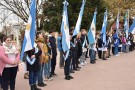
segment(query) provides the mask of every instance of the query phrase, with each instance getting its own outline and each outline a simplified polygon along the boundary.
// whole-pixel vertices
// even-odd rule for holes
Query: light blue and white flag
[[[119,26],[119,11],[118,13],[116,23],[116,32],[118,38]]]
[[[107,8],[106,11],[104,14],[104,18],[102,28],[101,34],[102,32],[103,37],[102,37],[104,45],[102,46],[106,45],[106,33],[107,21],[107,14],[108,16],[107,12]]]
[[[89,30],[88,35],[89,44],[91,44],[95,43],[95,39],[96,27],[96,19],[97,11],[95,11],[94,14],[92,22]]]
[[[126,34],[126,38],[128,38],[128,30],[129,32],[128,20],[127,15],[128,17],[128,13],[126,12],[124,19],[124,30]]]
[[[70,46],[70,41],[69,28],[68,18],[68,14],[67,10],[68,2],[65,0],[64,4],[63,2],[64,5],[63,18],[61,26],[62,24],[61,28],[62,34],[62,46],[63,50],[66,54],[64,58],[65,58],[65,61],[68,57]]]
[[[86,0],[83,0],[82,3],[81,9],[79,15],[75,28],[73,34],[73,36],[77,35],[80,31],[81,24],[83,15],[85,3],[86,3]]]
[[[131,26],[130,27],[129,32],[132,32],[130,33],[135,34],[135,17],[134,20]]]
[[[36,0],[32,0],[31,2],[30,13],[26,27],[25,34],[24,38],[23,43],[21,54],[21,61],[22,59],[25,51],[26,51],[30,50],[34,48],[35,38],[36,24]]]

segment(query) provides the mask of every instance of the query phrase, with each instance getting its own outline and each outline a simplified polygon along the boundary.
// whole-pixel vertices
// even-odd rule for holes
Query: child
[[[42,90],[38,88],[37,87],[36,85],[38,73],[39,67],[39,59],[40,61],[39,57],[42,53],[41,49],[40,51],[37,47],[33,49],[26,52],[26,57],[27,71],[29,71],[29,83],[31,87],[31,90]]]

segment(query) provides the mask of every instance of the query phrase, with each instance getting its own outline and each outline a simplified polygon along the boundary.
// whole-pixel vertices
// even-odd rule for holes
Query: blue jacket
[[[114,42],[114,46],[117,47],[119,46],[119,39],[115,39]]]
[[[60,36],[58,36],[57,41],[58,45],[58,49],[59,51],[63,51],[62,46],[62,37]]]

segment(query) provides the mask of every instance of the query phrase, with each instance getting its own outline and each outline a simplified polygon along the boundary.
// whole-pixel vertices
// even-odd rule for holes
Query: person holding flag
[[[82,29],[81,31],[81,35],[82,49],[82,56],[80,58],[81,65],[84,66],[86,64],[87,64],[85,60],[87,58],[85,57],[88,46],[88,40],[87,33],[85,29]]]
[[[69,80],[74,78],[70,75],[70,67],[71,59],[70,44],[70,40],[71,36],[69,34],[69,27],[68,18],[67,7],[69,4],[66,0],[62,3],[64,4],[63,11],[63,17],[61,26],[62,38],[62,43],[63,55],[65,62],[64,72],[65,76],[65,80]]]
[[[104,18],[103,22],[102,29],[101,33],[103,42],[102,47],[103,55],[102,59],[105,60],[107,60],[106,57],[107,46],[106,37],[106,33],[107,21],[108,13],[107,12],[107,8],[106,11],[104,14]]]
[[[90,27],[88,34],[89,45],[90,49],[89,53],[90,57],[90,63],[93,64],[95,63],[95,56],[96,52],[95,54],[96,49],[95,51],[96,46],[95,39],[96,25],[96,17],[97,11],[95,11],[94,14],[93,20]]]

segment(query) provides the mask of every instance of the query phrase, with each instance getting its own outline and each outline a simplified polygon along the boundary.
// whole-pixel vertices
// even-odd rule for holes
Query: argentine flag
[[[134,20],[131,26],[130,27],[129,32],[132,32],[130,33],[135,34],[135,17]]]
[[[89,30],[88,35],[89,44],[93,44],[95,42],[95,38],[96,26],[96,18],[97,12],[95,10],[92,22]]]
[[[68,58],[70,46],[70,40],[69,29],[68,16],[67,10],[68,2],[65,0],[64,5],[63,14],[62,25],[61,23],[62,27],[61,25],[62,37],[62,46],[63,50],[66,54],[64,58],[65,58],[65,60]]]
[[[124,30],[126,34],[126,38],[128,38],[128,31],[129,29],[128,25],[127,14],[129,13],[126,12],[124,19]]]
[[[31,2],[30,13],[26,27],[25,34],[24,38],[23,43],[21,54],[21,61],[22,59],[25,51],[26,51],[30,50],[34,48],[35,37],[36,25],[36,0],[32,0]]]
[[[118,37],[119,25],[119,11],[118,13],[116,23],[116,33]]]
[[[102,27],[102,31],[101,32],[103,36],[103,42],[105,46],[106,44],[106,32],[107,20],[107,9],[106,12],[104,14],[104,18]]]
[[[82,3],[81,9],[79,15],[76,25],[74,30],[73,35],[74,36],[78,34],[80,30],[82,18],[83,16],[84,8],[86,1],[87,0],[83,0]]]

